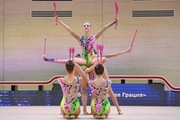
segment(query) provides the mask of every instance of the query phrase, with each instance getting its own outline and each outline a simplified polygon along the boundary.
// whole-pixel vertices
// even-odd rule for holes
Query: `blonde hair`
[[[91,25],[89,21],[86,21],[83,25],[86,23],[88,23],[90,26],[91,28]]]

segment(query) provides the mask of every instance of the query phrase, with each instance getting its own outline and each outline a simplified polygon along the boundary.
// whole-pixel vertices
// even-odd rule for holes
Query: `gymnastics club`
[[[54,14],[56,17],[56,2],[54,0],[53,4],[54,8]],[[57,18],[56,20],[56,26],[57,24]]]
[[[99,57],[98,59],[99,55],[99,44],[96,44],[97,56],[97,61],[99,64]]]
[[[72,48],[70,46],[69,51],[69,56],[70,54],[69,58],[71,61],[71,56]]]
[[[136,30],[132,41],[131,46],[132,48],[136,35],[136,34],[138,30]]]
[[[102,64],[102,56],[104,47],[103,43],[102,45],[99,45],[100,53],[100,58]]]
[[[73,46],[71,50],[72,54],[72,61],[74,61],[74,56],[75,48]]]
[[[46,52],[46,38],[44,41],[44,56]]]
[[[113,3],[115,4],[116,16],[117,19],[119,8],[118,3],[117,2]],[[115,30],[117,28],[118,24],[118,20],[116,20]]]

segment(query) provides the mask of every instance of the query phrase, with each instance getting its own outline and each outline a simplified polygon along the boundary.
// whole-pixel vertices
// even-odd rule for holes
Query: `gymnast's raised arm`
[[[114,21],[111,22],[104,26],[96,35],[96,39],[98,39],[104,32],[118,21],[118,16],[116,16]]]
[[[86,74],[82,69],[77,63],[74,63],[75,67],[75,70],[79,72],[80,73],[82,78],[87,81],[89,81],[89,79]]]
[[[71,28],[59,19],[57,15],[55,15],[55,20],[63,26],[76,40],[78,40],[79,43],[81,37],[79,36],[81,35],[76,34]]]

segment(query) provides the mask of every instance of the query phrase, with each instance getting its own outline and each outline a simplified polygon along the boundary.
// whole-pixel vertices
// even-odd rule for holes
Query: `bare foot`
[[[93,116],[97,119],[105,119],[107,117],[104,115],[100,116],[98,115]]]
[[[74,119],[75,117],[75,115],[71,115],[70,117],[69,115],[70,119]]]
[[[83,111],[83,114],[86,115],[91,115],[91,113],[86,112],[88,111]]]
[[[118,112],[118,115],[123,115],[123,114],[120,109]]]
[[[65,115],[64,118],[69,119],[70,119],[70,116],[69,115]]]
[[[75,117],[75,115],[65,115],[64,118],[69,119],[74,119]]]

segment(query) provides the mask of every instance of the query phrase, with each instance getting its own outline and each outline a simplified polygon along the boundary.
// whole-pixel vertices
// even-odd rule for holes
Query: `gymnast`
[[[112,90],[111,86],[110,86],[112,82],[108,79],[104,79],[102,76],[102,75],[104,71],[104,66],[102,64],[98,64],[97,66],[96,64],[95,71],[95,75],[96,75],[95,79],[90,81],[90,80],[88,81],[89,87],[90,85],[92,95],[91,106],[91,111],[92,115],[96,118],[107,118],[110,112],[110,103],[108,99],[108,93],[112,92],[110,90],[110,89]]]
[[[89,77],[86,76],[85,72],[81,71],[81,77],[88,82],[89,87],[90,85],[91,91],[91,97],[92,95],[91,104],[91,112],[95,119],[96,118],[107,118],[110,112],[110,103],[108,99],[108,93],[109,95],[111,91],[109,90],[112,90],[111,85],[112,81],[108,79],[104,79],[102,73],[103,75],[104,69],[105,68],[101,63],[97,62],[94,65],[89,68],[90,69],[94,69],[95,71],[95,76],[96,76],[94,80],[90,80]],[[78,68],[81,69],[80,67]],[[79,71],[81,70],[77,70]]]
[[[59,77],[58,81],[62,89],[63,93],[63,98],[62,98],[60,106],[61,106],[61,112],[64,118],[68,119],[70,118],[74,119],[72,118],[77,118],[79,116],[80,112],[80,103],[78,97],[78,93],[81,82],[81,78],[79,77],[74,76],[73,70],[74,72],[74,65],[76,70],[76,67],[73,62],[74,61],[70,60],[65,64],[66,70],[67,75],[62,79],[60,78]]]
[[[77,118],[79,116],[80,112],[80,103],[78,97],[78,93],[80,85],[82,82],[82,78],[74,75],[74,71],[78,71],[81,74],[83,74],[81,69],[79,69],[79,65],[78,64],[73,62],[74,58],[74,52],[73,54],[74,48],[70,48],[70,60],[68,60],[65,64],[66,76],[63,78],[59,78],[58,81],[62,89],[63,93],[63,98],[62,98],[60,106],[61,106],[61,114],[62,114],[64,118],[69,119]],[[59,63],[55,61],[57,60],[53,58],[48,58],[43,55],[43,59],[46,61],[50,62]]]

